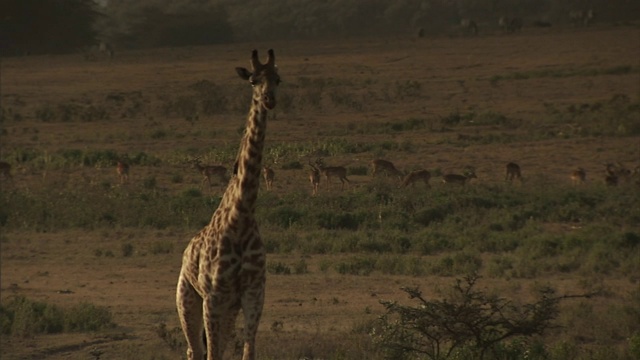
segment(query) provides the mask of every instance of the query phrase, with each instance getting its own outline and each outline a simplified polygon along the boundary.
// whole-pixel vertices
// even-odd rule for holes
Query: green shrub
[[[269,262],[267,265],[267,272],[271,274],[278,275],[290,275],[292,272],[290,267],[280,262],[274,262],[276,263]]]
[[[341,274],[346,275],[355,275],[366,276],[375,270],[376,264],[375,260],[371,258],[365,258],[355,257],[347,260],[340,261],[334,265],[336,271]]]
[[[361,219],[357,215],[350,213],[342,213],[338,214],[331,211],[328,212],[324,211],[317,215],[318,226],[325,229],[340,229],[357,230],[361,223]]]
[[[96,331],[115,326],[112,320],[112,313],[106,308],[87,303],[81,303],[67,308],[63,308],[42,302],[33,301],[23,297],[14,297],[4,305],[0,306],[0,330],[1,334],[24,337],[40,334],[46,334],[68,332],[81,332]]]
[[[270,212],[266,215],[266,219],[268,223],[272,224],[285,229],[290,227],[300,221],[303,217],[303,213],[291,207],[287,206],[282,206],[284,207],[279,207]]]
[[[169,240],[159,240],[154,242],[151,246],[150,250],[151,254],[168,254],[173,252],[174,244]]]
[[[529,304],[517,305],[507,299],[486,294],[476,289],[477,275],[470,275],[462,279],[458,279],[450,294],[445,299],[426,299],[418,288],[402,288],[417,305],[403,305],[395,301],[380,301],[386,310],[371,335],[384,352],[387,358],[408,359],[422,357],[430,359],[448,359],[519,358],[533,349],[543,360],[545,351],[539,346],[531,347],[520,341],[536,335],[541,335],[551,327],[559,312],[558,306],[563,297],[554,296],[554,290],[550,288],[541,288],[535,302]]]

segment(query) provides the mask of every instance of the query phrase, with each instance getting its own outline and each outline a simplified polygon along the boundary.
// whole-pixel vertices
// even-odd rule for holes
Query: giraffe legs
[[[254,360],[256,357],[256,350],[255,341],[264,303],[264,286],[260,286],[260,290],[254,291],[249,291],[242,296],[242,304],[244,319],[244,333],[243,360]]]
[[[217,296],[213,295],[209,295],[204,298],[203,307],[204,323],[207,341],[207,360],[217,360],[222,358],[224,351],[222,322],[223,316],[220,312],[221,308],[217,300]]]
[[[202,339],[203,329],[203,314],[202,299],[190,283],[184,278],[181,275],[178,283],[176,300],[178,313],[180,318],[182,328],[186,338],[188,347],[187,356],[187,360],[202,360],[204,356],[204,352]]]
[[[236,321],[239,310],[237,306],[227,312],[222,320],[221,325],[221,347],[223,353],[226,348],[232,341],[232,339],[235,339],[235,329]],[[233,343],[231,346],[233,352],[234,347]]]

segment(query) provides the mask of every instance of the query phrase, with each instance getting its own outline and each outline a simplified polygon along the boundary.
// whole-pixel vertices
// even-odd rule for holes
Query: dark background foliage
[[[591,9],[595,10],[596,22],[622,22],[636,20],[640,13],[640,2],[621,0],[464,0],[457,1],[427,0],[249,0],[240,2],[231,0],[143,0],[139,1],[115,0],[3,0],[0,4],[0,55],[13,55],[63,53],[78,51],[103,42],[114,44],[119,48],[140,48],[201,45],[253,40],[286,40],[343,37],[415,35],[420,28],[424,34],[446,34],[458,27],[462,19],[469,18],[477,22],[481,32],[496,30],[499,16],[522,17],[526,27],[536,24],[569,25],[569,11]]]

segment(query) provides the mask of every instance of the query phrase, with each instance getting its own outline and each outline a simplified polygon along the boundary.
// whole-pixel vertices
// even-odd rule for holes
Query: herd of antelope
[[[573,26],[588,27],[595,21],[595,13],[593,9],[575,9],[568,12],[568,20]],[[498,18],[497,26],[501,29],[503,33],[513,33],[520,32],[524,25],[524,21],[522,17],[512,17],[502,16]],[[466,18],[462,18],[459,24],[459,26],[463,34],[470,35],[478,35],[479,31],[478,23],[474,19]],[[550,27],[551,23],[547,20],[536,20],[531,22],[531,25],[535,27]],[[423,30],[421,27],[418,37],[423,37]]]
[[[424,169],[412,171],[405,175],[402,171],[398,170],[392,162],[382,159],[376,159],[371,162],[370,166],[372,169],[372,176],[374,177],[378,174],[383,173],[397,177],[401,182],[401,187],[414,186],[416,182],[423,182],[428,189],[430,186],[429,182],[431,178],[431,173],[427,170]],[[471,168],[467,168],[462,174],[456,174],[450,173],[442,176],[442,182],[446,184],[455,184],[464,185],[473,178],[478,178],[475,174],[475,170]]]
[[[405,188],[416,183],[423,182],[427,188],[430,188],[431,173],[424,169],[411,171],[407,173],[400,170],[390,161],[382,159],[376,159],[370,162],[371,174],[373,178],[382,175],[389,176],[397,179],[401,188]],[[314,163],[308,162],[310,169],[308,178],[312,189],[312,195],[317,195],[321,180],[324,178],[327,190],[330,190],[332,182],[340,181],[342,190],[352,182],[347,177],[347,169],[342,166],[326,166],[322,159],[317,159]],[[633,184],[640,185],[640,165],[632,171],[619,162],[604,164],[604,183],[608,186],[616,186],[626,184]],[[214,184],[214,179],[223,188],[230,179],[227,168],[222,165],[202,165],[200,158],[188,161],[196,171],[202,175],[201,188],[208,184],[211,188]],[[442,183],[447,184],[453,184],[464,185],[477,177],[473,168],[467,167],[462,174],[449,173],[442,175]],[[522,182],[522,175],[520,165],[510,161],[506,166],[504,181],[509,182],[518,181]],[[121,158],[116,163],[116,172],[121,186],[129,182],[129,161],[125,158]],[[583,168],[577,167],[569,173],[570,182],[575,186],[585,183],[587,179],[587,173]],[[265,165],[262,169],[262,174],[267,192],[272,190],[275,177],[275,170],[270,166]],[[13,177],[11,173],[12,167],[10,163],[0,160],[0,178],[13,182]]]
[[[414,187],[416,183],[423,182],[427,188],[430,188],[431,173],[426,169],[416,170],[406,173],[400,170],[390,161],[382,159],[375,159],[370,162],[371,176],[374,178],[381,175],[397,178],[400,187],[405,188],[410,185]],[[308,161],[309,170],[308,177],[312,190],[312,195],[317,195],[321,180],[325,180],[327,191],[331,188],[332,182],[340,181],[341,191],[352,182],[347,177],[347,169],[342,166],[327,166],[320,157],[314,162]],[[640,166],[633,171],[628,169],[620,163],[615,164],[609,163],[605,165],[604,182],[610,186],[617,186],[618,184],[635,182],[640,185]],[[215,175],[223,187],[228,181],[227,170],[224,166],[218,165],[202,166],[198,160],[194,160],[194,166],[203,176],[203,183],[208,182],[212,186],[211,177]],[[477,177],[473,168],[467,166],[461,174],[449,173],[442,175],[442,183],[464,185]],[[520,166],[513,162],[508,162],[506,167],[504,180],[508,182],[518,181],[522,183],[522,175]],[[267,191],[272,191],[275,173],[273,167],[264,165],[262,173]],[[570,178],[573,185],[578,185],[586,182],[586,171],[580,167],[570,172]]]

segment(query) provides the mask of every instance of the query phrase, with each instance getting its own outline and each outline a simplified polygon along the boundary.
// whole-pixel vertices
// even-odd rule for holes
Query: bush
[[[5,305],[0,305],[0,334],[24,337],[40,334],[46,334],[68,332],[81,332],[96,331],[115,326],[110,310],[104,307],[99,307],[89,303],[81,303],[66,309],[50,304],[30,300],[20,296],[12,299]]]
[[[486,357],[495,358],[504,358],[505,353],[524,352],[514,345],[513,339],[520,339],[542,334],[551,327],[559,312],[558,306],[563,297],[554,296],[555,291],[547,287],[539,289],[536,302],[518,306],[506,299],[489,295],[475,289],[479,276],[470,275],[456,281],[451,294],[442,300],[427,300],[417,288],[403,288],[410,298],[418,302],[417,306],[402,305],[394,301],[380,301],[387,311],[380,317],[378,326],[370,334],[389,358],[400,359],[416,358],[441,359],[465,358],[482,359]]]

